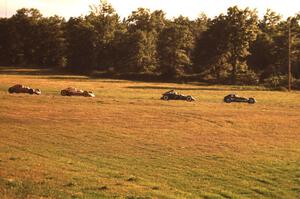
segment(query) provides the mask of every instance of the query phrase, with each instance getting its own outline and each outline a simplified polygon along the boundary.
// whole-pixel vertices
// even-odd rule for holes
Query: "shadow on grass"
[[[62,80],[87,80],[91,78],[84,76],[73,76],[65,75],[61,75],[59,76],[49,76],[43,77],[43,79],[47,79]]]
[[[130,86],[125,88],[134,89],[147,89],[151,90],[154,89],[171,90],[209,90],[222,91],[231,90],[228,88],[212,88],[208,87],[206,88],[202,87],[194,88],[187,88],[189,87],[185,88],[177,87],[159,86]]]
[[[15,67],[0,67],[0,74],[13,75],[38,75],[36,76],[43,75],[65,75],[66,73],[66,71],[64,70],[57,70],[45,68],[42,69],[38,68],[33,68]]]
[[[150,74],[128,73],[112,73],[104,71],[95,71],[88,73],[80,73],[72,71],[62,68],[58,69],[48,68],[40,68],[18,67],[9,67],[0,67],[0,74],[9,75],[37,76],[41,76],[41,78],[62,80],[66,79],[77,80],[94,80],[109,79],[110,83],[118,83],[125,81],[145,82],[166,83],[179,83],[184,80],[177,80],[167,79],[158,75],[154,74]],[[102,80],[104,81],[109,83],[107,80]]]
[[[65,69],[61,69],[37,68],[33,68],[15,67],[0,67],[0,76],[1,74],[8,75],[14,75],[33,76],[42,76],[39,78],[45,79],[49,79],[66,80],[70,79],[71,80],[86,80],[91,79],[90,77],[82,75],[76,74]]]
[[[181,90],[186,91],[184,90],[199,91],[237,91],[252,91],[250,90],[257,91],[261,91],[265,90],[262,88],[248,87],[244,87],[230,86],[222,88],[223,87],[211,87],[208,85],[205,87],[192,87],[194,88],[188,87],[184,88],[180,87],[162,86],[130,86],[125,88],[134,89],[138,89],[153,90],[157,89],[166,90]],[[190,84],[193,85],[195,84]]]
[[[251,90],[255,91],[260,90],[266,90],[262,87],[242,86],[227,85],[226,87],[220,87],[220,85],[216,85],[209,82],[199,81],[201,77],[196,76],[186,77],[182,79],[176,80],[169,79],[165,77],[159,75],[151,74],[140,74],[136,73],[122,74],[117,74],[106,72],[93,72],[89,74],[83,74],[75,73],[65,69],[36,68],[16,67],[0,67],[0,74],[11,75],[37,76],[44,79],[65,80],[81,80],[79,81],[99,80],[106,83],[120,83],[126,81],[144,82],[159,83],[183,83],[188,85],[195,86],[194,88],[185,88],[166,86],[131,86],[126,88],[135,89],[155,89],[194,90],[198,90],[225,91],[232,90],[236,91]],[[213,86],[219,86],[217,87],[211,87]]]

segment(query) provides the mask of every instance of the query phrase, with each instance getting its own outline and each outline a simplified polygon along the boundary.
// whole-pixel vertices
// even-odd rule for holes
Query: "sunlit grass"
[[[19,70],[20,74],[0,74],[0,198],[119,198],[300,198],[300,93],[237,90],[235,86],[198,86],[190,84],[145,83],[120,80],[99,79],[77,76],[47,75],[32,76],[28,74],[24,75]],[[196,102],[191,103],[179,101],[159,101],[161,93],[172,88],[186,94],[191,94],[197,98]],[[7,88],[15,83],[19,83],[42,89],[42,96],[18,95],[7,94]],[[63,97],[59,95],[60,90],[69,86],[74,86],[82,89],[93,90],[97,98]],[[248,97],[256,97],[258,104],[224,104],[222,100],[224,95],[232,92]]]

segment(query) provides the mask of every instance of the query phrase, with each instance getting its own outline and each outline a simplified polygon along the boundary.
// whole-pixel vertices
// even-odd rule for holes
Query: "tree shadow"
[[[39,68],[33,68],[15,67],[12,68],[8,67],[0,67],[0,74],[13,75],[20,75],[37,76],[54,75],[66,75],[66,71],[64,70],[59,69]]]
[[[142,89],[157,90],[155,89],[164,90],[206,90],[210,91],[208,90],[219,91],[224,91],[231,90],[233,89],[227,88],[214,88],[210,87],[204,88],[205,87],[191,88],[190,87],[184,88],[179,87],[163,86],[130,86],[125,88],[134,89]]]
[[[1,74],[10,75],[14,75],[33,76],[39,76],[39,78],[46,79],[66,80],[68,79],[73,80],[87,80],[91,78],[89,76],[81,75],[74,73],[71,72],[65,69],[59,69],[39,68],[34,68],[14,67],[0,67],[0,76]]]
[[[209,82],[187,81],[182,82],[179,80],[168,80],[156,75],[150,74],[111,74],[106,72],[104,73],[99,73],[96,75],[92,73],[90,74],[80,74],[72,72],[63,68],[62,69],[40,68],[16,67],[0,67],[0,74],[11,75],[37,76],[41,78],[47,79],[62,80],[71,80],[90,81],[97,80],[98,82],[111,83],[120,83],[126,81],[144,82],[159,83],[174,83],[178,84],[183,83],[186,85],[194,86],[196,87],[185,87],[187,88],[168,86],[130,86],[125,88],[134,89],[148,89],[173,90],[196,90],[219,91],[240,91],[251,90],[255,91],[264,89],[257,87],[238,86],[234,85],[228,85],[225,87],[220,87],[220,85],[213,84]]]
[[[266,91],[263,89],[254,88],[246,87],[234,86],[230,85],[227,87],[211,87],[211,85],[207,85],[204,87],[203,87],[204,85],[197,87],[189,87],[181,88],[183,87],[161,86],[129,86],[125,88],[132,89],[136,89],[155,90],[176,90],[189,91],[187,90],[194,91]],[[189,84],[192,85],[196,85],[194,84]],[[187,85],[189,85],[188,83]]]

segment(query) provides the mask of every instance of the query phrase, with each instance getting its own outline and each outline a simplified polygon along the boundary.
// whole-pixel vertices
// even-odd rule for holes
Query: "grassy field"
[[[209,199],[226,198],[300,198],[300,93],[272,92],[268,91],[242,90],[238,87],[222,86],[209,86],[193,84],[148,83],[103,79],[93,79],[82,76],[66,76],[54,74],[50,75],[34,70],[2,70],[0,77],[0,198],[141,198],[205,198]],[[194,95],[198,100],[192,103],[180,101],[159,101],[161,93],[172,88],[183,93]],[[59,96],[59,90],[71,86],[95,91],[96,98],[70,97]],[[37,96],[22,94],[7,94],[7,87],[17,83],[23,84],[42,89],[43,95]],[[258,103],[253,105],[245,104],[226,104],[222,102],[224,95],[232,92],[257,99]]]

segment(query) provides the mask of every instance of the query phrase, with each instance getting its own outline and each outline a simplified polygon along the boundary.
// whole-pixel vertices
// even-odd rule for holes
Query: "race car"
[[[41,90],[39,89],[34,89],[27,86],[21,85],[22,84],[17,84],[13,86],[8,89],[8,92],[12,94],[13,93],[27,93],[32,95],[33,94],[39,95],[41,94]]]
[[[80,90],[76,88],[72,87],[68,87],[68,88],[61,90],[61,95],[64,96],[78,96],[91,97],[95,97],[95,94],[91,91],[86,91]]]
[[[256,102],[256,100],[254,98],[250,97],[251,98],[241,97],[235,94],[230,94],[224,97],[224,102],[228,103],[235,102],[245,102],[251,104],[257,103]]]
[[[170,90],[170,91],[163,93],[161,99],[164,100],[184,100],[189,101],[189,102],[197,100],[192,96],[190,95],[186,95],[180,94],[174,91],[175,90]]]

